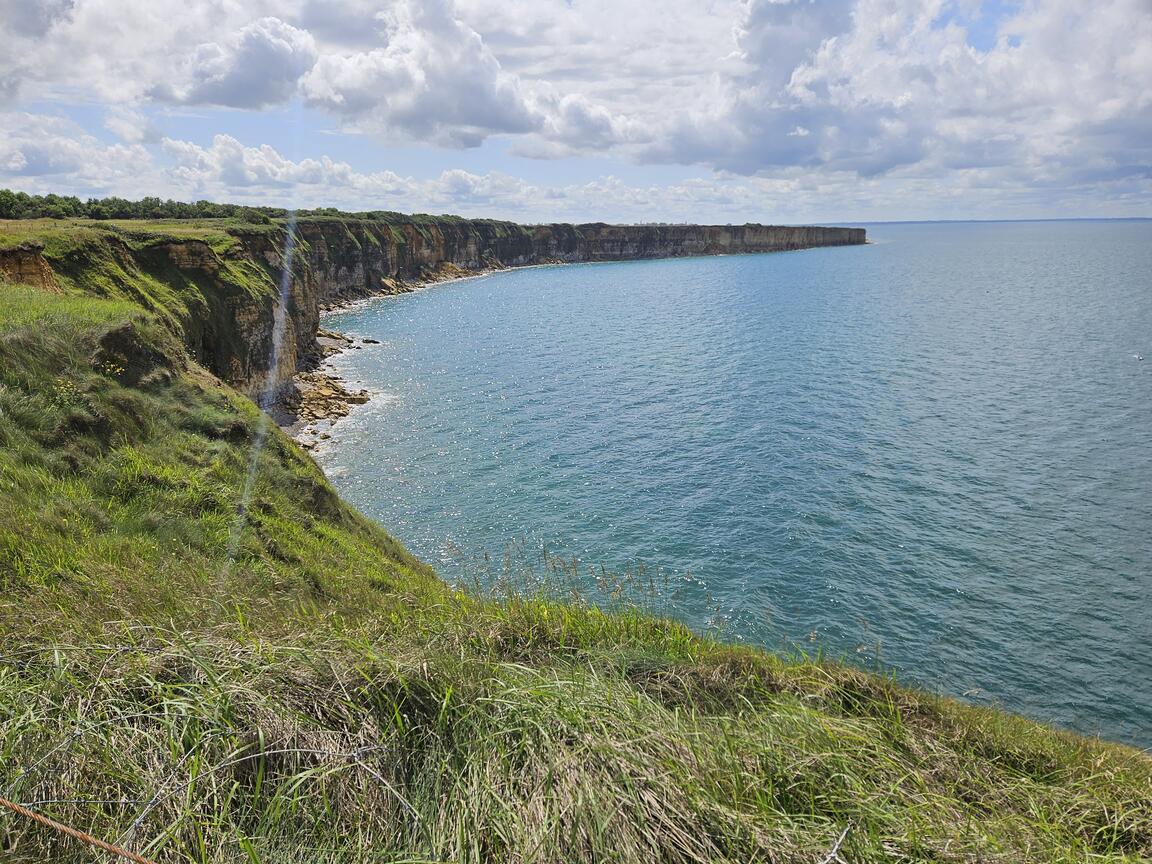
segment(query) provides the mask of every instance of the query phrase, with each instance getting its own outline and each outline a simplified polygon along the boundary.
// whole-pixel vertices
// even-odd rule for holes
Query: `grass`
[[[269,596],[330,591],[349,569],[364,576],[365,585],[395,573],[411,579],[429,572],[376,527],[342,505],[315,465],[281,435],[274,434],[256,462],[255,506],[247,513],[244,535],[235,538],[238,497],[249,471],[251,444],[262,421],[256,407],[189,361],[173,335],[158,319],[126,301],[54,295],[37,289],[6,286],[0,292],[0,479],[5,505],[0,511],[0,585],[5,599],[20,598],[19,608],[31,609],[28,597],[44,590],[72,595],[74,603],[112,615],[164,607],[169,594],[187,592],[193,584]],[[231,545],[237,548],[233,578],[245,584],[219,584],[223,551]]]
[[[641,862],[1135,862],[1152,857],[1152,759],[1130,748],[1076,736],[994,710],[962,705],[844,665],[726,645],[630,606],[625,596],[600,608],[577,596],[562,603],[544,586],[494,597],[447,587],[391,537],[342,503],[312,461],[273,427],[253,460],[263,421],[255,406],[196,364],[165,317],[124,294],[101,298],[0,284],[0,787],[0,794],[163,862]],[[0,860],[18,862],[98,860],[91,849],[0,811]],[[251,503],[239,511],[253,465]],[[85,288],[78,270],[68,290]]]
[[[1139,860],[1149,849],[1149,769],[1144,757],[1012,718],[919,696],[844,666],[780,660],[699,640],[671,623],[531,602],[493,604],[449,596],[437,603],[406,605],[392,598],[358,619],[302,611],[270,635],[236,612],[234,621],[196,630],[132,626],[106,630],[102,642],[19,649],[0,676],[2,782],[12,794],[107,837],[127,838],[151,856],[183,861],[820,861],[846,829],[841,852],[847,861],[1042,861]],[[11,860],[42,860],[52,841],[37,828],[9,825]]]
[[[44,219],[10,220],[0,219],[0,249],[9,248],[28,242],[40,242],[50,249],[53,243],[67,244],[70,240],[99,238],[109,236],[123,236],[142,243],[175,240],[201,240],[215,246],[230,243],[232,232],[251,234],[276,230],[277,225],[258,225],[235,219],[158,220],[130,219],[91,220],[87,219]]]

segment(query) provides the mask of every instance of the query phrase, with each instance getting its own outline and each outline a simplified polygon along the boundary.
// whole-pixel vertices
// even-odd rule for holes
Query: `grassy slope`
[[[259,457],[247,520],[237,532],[237,510],[261,422],[255,407],[185,359],[172,329],[133,302],[0,286],[0,772],[0,793],[107,838],[173,861],[823,861],[846,829],[839,855],[846,861],[1035,861],[1140,860],[1152,854],[1152,762],[1134,751],[1065,734],[1018,718],[913,692],[838,664],[785,660],[699,638],[676,624],[632,612],[536,600],[486,601],[449,590],[384,533],[341,503],[311,461],[273,428]],[[92,852],[9,815],[0,815],[0,860],[93,861]]]

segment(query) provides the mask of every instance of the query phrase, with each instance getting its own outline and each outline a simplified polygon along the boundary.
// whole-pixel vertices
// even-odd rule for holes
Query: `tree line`
[[[115,197],[81,199],[77,197],[53,194],[36,195],[0,188],[0,219],[74,218],[99,220],[120,219],[188,220],[199,219],[236,219],[255,224],[265,224],[288,217],[288,210],[282,207],[223,204],[202,200],[190,203],[155,197],[146,197],[136,201]],[[493,221],[489,220],[468,220],[452,215],[408,214],[379,210],[346,212],[333,207],[296,209],[296,216],[300,218],[334,217],[395,223],[461,221]]]
[[[204,200],[189,203],[155,197],[147,197],[134,201],[118,197],[80,199],[75,196],[50,194],[44,195],[31,195],[23,192],[0,189],[0,219],[70,218],[107,219],[186,219],[235,218],[254,223],[264,223],[287,216],[284,208],[270,207],[254,207],[232,204],[219,204]],[[331,208],[309,212],[317,215],[325,215]]]

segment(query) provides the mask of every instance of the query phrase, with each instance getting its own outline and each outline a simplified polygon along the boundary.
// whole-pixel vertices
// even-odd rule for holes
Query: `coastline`
[[[0,679],[11,759],[0,760],[0,782],[21,807],[90,836],[119,839],[163,860],[206,849],[217,857],[371,859],[720,860],[878,860],[1132,861],[1152,856],[1152,765],[1146,752],[1116,741],[1117,705],[1142,690],[1122,661],[1141,646],[1139,603],[1095,580],[1101,613],[1129,610],[1136,640],[1115,641],[1098,676],[1069,638],[1084,583],[1075,584],[1062,619],[1043,614],[1059,594],[1014,583],[1030,605],[988,633],[1001,658],[967,667],[1029,682],[1065,705],[1093,707],[1086,735],[1033,721],[999,704],[971,705],[807,645],[766,651],[726,629],[701,633],[642,603],[644,582],[548,558],[539,583],[453,586],[343,497],[318,463],[262,419],[253,396],[290,382],[328,354],[350,391],[376,378],[337,353],[372,343],[325,330],[317,298],[387,294],[379,268],[339,269],[367,259],[316,242],[286,301],[258,268],[236,268],[213,247],[224,235],[174,237],[164,224],[148,243],[80,225],[74,242],[57,225],[44,253],[12,255],[16,263],[56,262],[64,290],[18,283],[5,292],[0,434],[5,503],[2,528],[6,673]],[[842,498],[810,483],[820,505],[791,511],[847,548],[861,581],[827,586],[847,611],[938,596],[940,612],[886,640],[918,640],[950,662],[975,633],[950,627],[970,611],[985,624],[991,604],[953,546],[931,545],[936,561],[958,563],[957,586],[920,577],[881,506],[871,562],[851,536],[818,517],[878,503],[839,471],[827,475]],[[861,406],[836,449],[871,473],[878,450],[858,449],[859,431],[906,431],[919,414],[871,409],[909,404],[846,384],[842,392]],[[390,361],[403,333],[461,356],[436,314],[429,330],[408,329],[412,306],[380,306],[347,329],[386,340],[364,360]],[[0,847],[25,862],[86,855],[47,827],[30,822],[3,825]],[[348,478],[372,495],[435,509],[455,504],[459,481],[442,471],[448,496],[385,473]],[[915,508],[934,541],[938,524],[926,504],[952,501],[897,458],[880,466],[910,482],[876,489]],[[648,518],[662,503],[594,458],[595,481],[616,483],[648,549],[665,545]],[[886,331],[868,329],[869,355],[818,338],[829,376],[846,365],[883,386],[903,379],[875,374],[867,361],[890,350]],[[353,411],[332,445],[396,429],[387,374],[365,412]],[[1000,532],[1008,544],[1023,545],[1037,514],[1014,495],[975,505],[982,526],[1015,514],[1020,530]],[[987,435],[968,436],[977,465],[994,450],[1013,468],[1021,451],[983,446],[1004,430],[991,415]],[[1070,302],[1082,298],[1081,249],[1063,244]],[[672,555],[689,564],[718,537],[713,529],[698,542],[686,531]],[[208,305],[177,332],[159,322],[198,296]],[[332,477],[373,467],[320,447]],[[920,307],[926,350],[939,350],[939,309]],[[742,532],[766,495],[720,517]],[[738,557],[740,576],[791,565],[767,549],[765,567]],[[482,306],[505,281],[455,291]],[[278,231],[245,247],[276,262]],[[721,418],[705,404],[698,428],[707,443]],[[937,397],[961,392],[929,374],[919,380]],[[770,616],[779,598],[766,591],[754,611]],[[678,445],[659,422],[653,450]],[[897,317],[910,307],[904,291],[889,291]],[[799,353],[785,342],[765,373]],[[1127,378],[1126,403],[1139,405],[1139,379]],[[725,299],[688,285],[680,309],[702,296]],[[912,349],[904,369],[932,371]],[[610,416],[614,431],[636,429],[628,417]],[[701,378],[705,398],[721,393],[712,376]],[[140,299],[151,291],[169,305],[149,309]],[[756,433],[755,418],[734,413],[732,421]],[[283,350],[272,336],[290,313]],[[987,570],[998,583],[1015,575],[1004,567]],[[666,501],[704,504],[672,489]],[[1042,639],[1023,630],[1033,611]],[[1049,447],[1050,462],[1080,467]],[[510,486],[527,511],[539,506]],[[971,309],[988,303],[974,288]],[[1125,534],[1108,548],[1126,553]],[[605,403],[593,385],[588,405]],[[813,418],[800,404],[797,426]]]
[[[323,366],[329,358],[350,350],[360,350],[367,345],[381,344],[375,338],[359,339],[322,326],[315,332],[319,351],[310,357],[306,366],[292,377],[295,393],[289,402],[280,404],[275,416],[277,426],[307,451],[312,451],[331,438],[331,429],[355,407],[369,402],[373,394],[367,389],[348,389],[346,379]],[[382,289],[365,295],[338,299],[320,306],[320,321],[334,314],[368,306],[383,299],[419,292],[434,287],[481,278],[508,271],[566,266],[622,263],[618,261],[570,261],[555,259],[533,263],[481,267],[474,270],[447,263],[438,270],[425,272],[419,280],[386,279]],[[771,252],[715,253],[704,257],[727,257],[732,254],[758,255],[809,251],[810,246],[799,249]],[[670,256],[665,259],[658,258],[641,260],[674,260],[685,256]]]
[[[357,338],[322,326],[315,334],[319,351],[310,358],[307,367],[293,375],[295,395],[290,404],[281,405],[276,421],[282,430],[305,450],[314,451],[324,442],[331,438],[331,431],[337,422],[348,415],[354,407],[371,401],[372,393],[366,389],[350,389],[346,380],[324,365],[330,358],[351,350],[360,350],[369,345],[379,345],[380,341],[372,338]],[[365,296],[338,300],[321,307],[320,320],[333,314],[367,306],[386,298],[414,293],[436,286],[475,279],[510,270],[557,266],[567,262],[556,261],[529,265],[490,267],[472,270],[450,265],[436,272],[426,274],[419,281],[389,280],[382,290]]]

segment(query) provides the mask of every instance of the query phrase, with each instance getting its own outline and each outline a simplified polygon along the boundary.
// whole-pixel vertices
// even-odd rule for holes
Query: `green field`
[[[606,609],[551,591],[498,598],[449,588],[391,537],[341,501],[312,461],[242,397],[189,359],[180,323],[197,308],[172,272],[111,274],[100,237],[182,236],[229,249],[228,223],[0,222],[0,246],[39,243],[61,267],[60,292],[0,284],[0,795],[159,861],[230,862],[964,862],[1147,861],[1152,855],[1152,759],[1133,749],[1073,735],[991,709],[968,707],[832,661],[782,657],[709,639],[617,600]],[[0,860],[18,862],[104,860],[93,849],[20,817],[0,811]],[[259,291],[255,262],[234,262]]]

